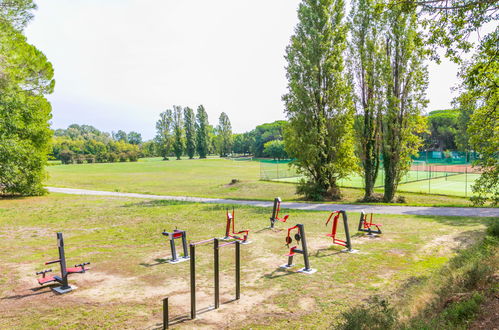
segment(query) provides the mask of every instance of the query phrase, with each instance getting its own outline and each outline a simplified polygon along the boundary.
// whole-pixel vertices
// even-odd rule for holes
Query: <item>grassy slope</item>
[[[46,328],[60,325],[96,328],[126,326],[132,328],[143,328],[156,325],[161,320],[160,301],[165,295],[170,295],[172,317],[188,312],[188,263],[173,265],[162,263],[160,259],[168,255],[166,241],[160,234],[163,229],[185,228],[191,241],[223,235],[224,226],[224,206],[157,201],[151,202],[113,198],[52,195],[48,197],[0,200],[0,307],[0,328]],[[237,208],[238,229],[251,229],[250,237],[253,243],[242,247],[243,261],[243,296],[240,302],[221,306],[221,310],[204,314],[196,321],[183,324],[190,327],[209,326],[219,327],[276,328],[305,326],[322,328],[338,321],[340,313],[372,294],[396,292],[409,278],[438,271],[460,246],[482,236],[485,220],[460,218],[380,216],[376,219],[383,224],[385,234],[378,238],[354,237],[354,246],[361,251],[356,254],[341,254],[338,246],[332,247],[325,234],[330,228],[324,228],[326,212],[290,211],[290,224],[304,223],[308,238],[312,266],[319,271],[310,276],[277,270],[277,266],[286,262],[285,232],[260,231],[268,224],[269,209]],[[44,268],[43,262],[56,257],[55,231],[64,231],[69,265],[90,260],[92,270],[85,275],[74,275],[70,280],[80,288],[69,295],[55,296],[48,290],[31,291],[37,286],[34,272]],[[211,246],[198,249],[199,309],[211,304]],[[231,268],[232,250],[224,250],[221,267],[227,272],[222,278],[222,291],[224,300],[230,299],[232,293]],[[350,215],[351,232],[355,233],[357,214]],[[249,316],[245,321],[239,316],[234,320],[234,315],[245,315]],[[297,259],[298,266],[302,264],[302,258]]]
[[[287,200],[298,200],[294,184],[259,181],[259,174],[260,168],[258,162],[238,162],[220,159],[168,161],[162,161],[158,159],[149,159],[134,163],[92,164],[48,166],[49,178],[45,184],[51,186],[140,193],[169,195],[264,200],[270,200],[277,196]],[[403,193],[407,201],[407,205],[438,206],[471,206],[470,201],[464,198],[434,195]],[[342,188],[344,199],[340,202],[347,203],[353,203],[362,197],[362,190]],[[233,179],[240,179],[240,183],[233,185],[227,185]]]

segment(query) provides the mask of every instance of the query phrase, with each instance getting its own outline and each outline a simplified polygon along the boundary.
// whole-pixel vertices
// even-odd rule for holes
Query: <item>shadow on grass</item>
[[[499,222],[499,218],[495,218],[491,217],[492,218],[478,217],[468,217],[462,216],[464,217],[448,216],[450,217],[444,216],[431,216],[415,215],[420,219],[424,219],[428,220],[449,226],[459,226],[482,225],[486,225],[496,221]]]
[[[193,202],[184,201],[168,200],[153,200],[149,201],[145,201],[134,203],[126,203],[121,207],[158,207],[165,206],[184,205],[193,204]]]
[[[4,300],[21,299],[29,297],[48,293],[52,292],[52,287],[60,286],[61,285],[53,284],[55,285],[41,287],[37,287],[30,289],[28,289],[34,293],[30,293],[22,295],[16,295],[4,297],[0,298],[0,300]]]
[[[168,263],[169,259],[157,258],[158,259],[154,259],[155,263],[141,263],[139,264],[140,266],[149,267],[160,265]]]
[[[278,268],[269,274],[267,274],[263,275],[263,278],[269,279],[273,279],[291,275],[299,274],[299,272],[286,269]]]
[[[337,246],[331,246],[327,248],[317,249],[315,252],[315,253],[314,257],[318,258],[322,258],[340,254],[345,253],[340,250],[337,250]]]
[[[190,321],[194,321],[191,318],[190,314],[186,315],[180,315],[169,319],[169,326],[172,326]],[[215,310],[214,306],[211,306],[202,308],[196,310],[196,316]],[[222,305],[230,304],[231,303],[237,301],[236,299],[232,299],[224,302],[219,303]],[[163,324],[161,323],[156,323],[156,328],[153,329],[163,329]]]

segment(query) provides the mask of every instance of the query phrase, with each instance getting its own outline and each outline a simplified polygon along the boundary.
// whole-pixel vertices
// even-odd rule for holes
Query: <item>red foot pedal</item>
[[[41,285],[45,284],[49,282],[56,282],[56,281],[55,277],[51,276],[53,277],[49,277],[39,278],[38,281],[40,285]]]

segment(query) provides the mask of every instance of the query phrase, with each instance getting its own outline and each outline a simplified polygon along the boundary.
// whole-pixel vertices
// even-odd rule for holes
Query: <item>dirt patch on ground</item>
[[[483,236],[483,232],[473,231],[468,232],[449,234],[437,237],[430,242],[423,246],[420,251],[421,254],[428,254],[440,256],[446,255],[455,251],[467,248]]]

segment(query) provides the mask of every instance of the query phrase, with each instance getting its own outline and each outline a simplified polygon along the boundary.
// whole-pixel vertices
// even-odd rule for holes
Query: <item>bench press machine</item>
[[[59,263],[61,271],[61,276],[51,276],[47,277],[46,273],[52,272],[52,269],[44,270],[36,273],[36,275],[42,275],[42,277],[38,279],[38,284],[43,285],[54,282],[62,284],[60,285],[62,286],[53,288],[53,290],[60,294],[63,294],[71,291],[77,287],[68,285],[68,275],[76,273],[85,273],[88,269],[85,268],[85,265],[91,264],[89,262],[78,264],[73,267],[69,268],[66,267],[66,260],[65,256],[63,234],[59,232],[57,235],[59,258],[60,259],[47,262],[44,264],[47,265],[57,263]]]
[[[380,227],[383,225],[379,224],[374,224],[373,221],[373,213],[370,213],[370,217],[369,221],[367,220],[368,216],[363,210],[361,213],[358,227],[358,231],[365,232],[367,232],[369,236],[374,236],[377,234],[382,234]],[[371,227],[376,227],[376,230],[371,229]]]
[[[269,228],[273,229],[277,220],[278,221],[285,223],[289,217],[289,215],[285,215],[283,218],[279,218],[279,214],[280,210],[281,199],[280,197],[276,197],[274,200],[272,215],[270,219],[270,226]]]
[[[170,242],[171,251],[172,257],[168,261],[168,262],[173,264],[185,261],[190,259],[188,250],[187,246],[186,231],[182,230],[175,229],[172,233],[166,231],[165,229],[161,234],[169,238]],[[183,251],[183,256],[178,258],[175,245],[175,239],[179,239],[179,237],[182,241]]]
[[[286,239],[286,246],[288,246],[292,243],[291,232],[292,230],[297,229],[298,232],[293,236],[299,245],[301,241],[302,248],[299,250],[298,245],[291,247],[289,253],[285,255],[288,256],[288,260],[287,264],[281,265],[280,268],[287,269],[293,267],[293,257],[297,254],[302,254],[304,258],[305,267],[297,271],[305,274],[314,274],[317,270],[310,267],[308,252],[305,234],[304,228],[304,224],[298,224],[288,229],[288,233]]]

